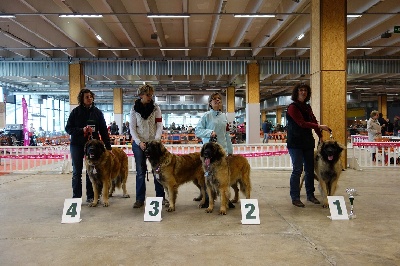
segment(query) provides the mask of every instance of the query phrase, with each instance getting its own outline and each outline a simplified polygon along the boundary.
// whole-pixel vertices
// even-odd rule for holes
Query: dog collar
[[[159,173],[161,169],[161,164],[159,165],[158,166],[155,170],[156,173]]]

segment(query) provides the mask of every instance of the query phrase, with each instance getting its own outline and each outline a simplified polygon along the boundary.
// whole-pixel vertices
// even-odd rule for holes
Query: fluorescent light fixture
[[[0,18],[15,18],[15,15],[5,14],[0,14]]]
[[[126,48],[98,48],[98,50],[105,51],[126,51],[130,49]]]
[[[346,49],[351,50],[369,50],[373,48],[369,47],[349,47]]]
[[[397,96],[399,94],[386,94],[389,96]]]
[[[188,14],[147,14],[147,17],[150,18],[188,18],[191,16]]]
[[[173,83],[188,83],[191,81],[187,80],[172,80]]]
[[[372,88],[368,87],[357,87],[354,89],[359,90],[368,90]]]
[[[133,82],[138,83],[150,83],[155,82],[157,81],[149,80],[136,80]]]
[[[35,48],[35,50],[48,51],[64,51],[68,49],[64,48]]]
[[[102,41],[102,39],[100,35],[97,34],[95,35],[98,40],[101,41]]]
[[[191,50],[190,48],[160,48],[161,51],[186,51]]]
[[[62,14],[64,15],[59,15],[59,17],[64,18],[72,18],[70,17],[75,18],[99,18],[104,16],[100,14]]]
[[[238,17],[253,18],[271,18],[276,16],[277,15],[269,14],[234,14],[234,17]]]
[[[400,90],[400,87],[397,88],[393,87],[386,87],[387,90]]]
[[[221,48],[221,50],[252,50],[252,48],[248,47],[250,48],[243,47],[240,47],[236,48]]]
[[[302,40],[300,39],[304,38],[305,34],[303,33],[301,34],[297,37],[297,40]]]
[[[347,14],[347,18],[355,18],[362,17],[362,15],[360,14],[349,14],[348,16]]]

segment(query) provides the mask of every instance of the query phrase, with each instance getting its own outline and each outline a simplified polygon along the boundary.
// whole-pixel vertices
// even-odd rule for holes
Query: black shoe
[[[310,197],[307,199],[307,200],[315,204],[320,204],[320,202],[314,195]]]
[[[235,205],[230,201],[228,201],[228,207],[231,209],[235,208]]]
[[[200,208],[208,208],[209,206],[209,202],[208,198],[204,201],[206,202],[202,205],[201,206]]]
[[[292,204],[295,206],[300,207],[305,207],[305,205],[299,200],[292,200]]]
[[[133,206],[133,208],[141,208],[144,204],[144,202],[138,201],[136,201]]]

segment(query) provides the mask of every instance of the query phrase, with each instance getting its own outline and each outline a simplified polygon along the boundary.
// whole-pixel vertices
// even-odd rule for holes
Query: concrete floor
[[[110,207],[89,208],[84,202],[81,213],[82,222],[75,224],[61,224],[64,199],[71,196],[71,175],[62,175],[57,173],[17,174],[0,176],[0,265],[279,265],[400,265],[400,250],[399,169],[371,169],[362,171],[348,170],[342,173],[337,194],[345,197],[349,209],[348,197],[345,191],[347,187],[357,188],[358,193],[354,203],[357,219],[346,221],[333,221],[328,218],[329,210],[306,201],[304,189],[301,196],[306,208],[299,208],[292,205],[289,195],[289,171],[252,171],[253,197],[259,200],[261,225],[242,225],[239,203],[224,216],[218,215],[217,208],[209,215],[191,199],[198,194],[196,187],[190,183],[180,188],[175,212],[171,213],[162,210],[162,222],[143,222],[144,208],[132,209],[135,196],[135,174],[130,172],[127,191],[132,195],[130,199],[121,198],[120,189],[110,201]],[[154,196],[154,184],[147,183],[148,196]],[[321,199],[318,190],[316,196]]]

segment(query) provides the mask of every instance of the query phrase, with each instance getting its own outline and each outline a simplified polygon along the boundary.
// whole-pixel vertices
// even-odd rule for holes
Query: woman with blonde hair
[[[135,101],[130,113],[130,132],[132,136],[132,148],[134,155],[136,166],[136,200],[132,208],[139,208],[144,205],[146,190],[145,178],[147,170],[145,151],[147,142],[154,140],[161,140],[162,130],[163,126],[162,123],[161,108],[153,101],[154,92],[154,88],[147,84],[140,87],[137,92],[139,98]],[[154,182],[156,194],[156,197],[163,197],[165,202],[165,194],[163,186],[154,178]]]
[[[374,110],[370,113],[370,117],[367,123],[368,141],[370,142],[374,142],[376,138],[378,138],[382,137],[381,130],[381,126],[379,122],[378,123],[379,112],[375,110]],[[372,148],[372,160],[375,161],[376,159],[376,149],[374,148]]]

